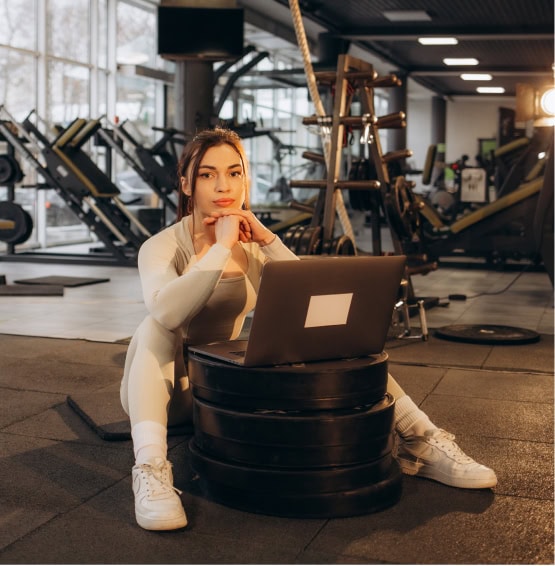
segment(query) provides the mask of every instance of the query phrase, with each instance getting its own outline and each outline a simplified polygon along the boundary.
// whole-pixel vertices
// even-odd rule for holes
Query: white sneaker
[[[137,523],[143,528],[149,530],[172,530],[187,526],[187,518],[179,496],[181,492],[173,486],[173,476],[170,462],[161,458],[155,458],[148,463],[135,465],[132,470],[133,490],[135,497],[135,511]]]
[[[453,487],[477,489],[494,487],[497,483],[497,477],[493,470],[476,462],[462,451],[454,440],[455,436],[441,429],[427,430],[424,436],[400,437],[397,452],[397,458],[403,473],[429,478]]]

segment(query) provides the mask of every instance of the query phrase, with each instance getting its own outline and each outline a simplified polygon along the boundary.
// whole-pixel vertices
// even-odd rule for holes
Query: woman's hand
[[[208,225],[213,224],[214,226],[216,242],[221,244],[230,249],[241,239],[242,240],[241,231],[241,220],[239,216],[235,215],[227,215],[216,218],[205,218],[204,223]]]
[[[243,242],[255,242],[262,246],[270,244],[276,237],[274,233],[264,226],[252,211],[240,209],[226,209],[212,213],[210,217],[204,219],[205,224],[214,224],[217,226],[219,222],[225,218],[235,217],[239,224],[239,239]]]

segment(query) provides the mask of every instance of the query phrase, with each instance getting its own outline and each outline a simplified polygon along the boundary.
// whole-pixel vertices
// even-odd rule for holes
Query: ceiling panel
[[[476,95],[477,83],[460,80],[460,72],[490,72],[494,79],[483,84],[487,86],[504,86],[506,96],[515,96],[517,82],[526,82],[537,86],[553,83],[554,44],[553,33],[554,11],[553,0],[424,0],[299,0],[303,17],[338,37],[346,39],[385,62],[392,70],[409,77],[439,95],[447,96],[464,95]],[[429,15],[431,21],[388,21],[383,12],[394,10],[423,10]],[[460,42],[455,46],[422,46],[416,40],[419,35],[432,36],[454,35]],[[481,62],[477,67],[452,69],[443,64],[444,57],[475,57]],[[262,6],[278,5],[289,8],[289,0],[264,0]]]

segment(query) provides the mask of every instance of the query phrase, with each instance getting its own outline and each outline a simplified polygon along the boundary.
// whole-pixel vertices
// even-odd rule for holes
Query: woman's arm
[[[268,259],[273,261],[296,260],[300,259],[286,246],[278,236],[274,234],[274,238],[270,243],[265,245],[261,248],[263,253]]]
[[[252,242],[258,244],[267,258],[274,261],[295,260],[299,258],[284,245],[280,238],[262,223],[251,210],[245,210],[230,209],[217,212],[203,221],[207,224],[216,223],[218,219],[227,216],[238,216],[242,219],[240,230],[239,238],[242,242],[247,243]]]
[[[139,251],[138,262],[145,304],[151,315],[163,326],[169,329],[176,328],[192,318],[207,302],[220,279],[226,264],[231,255],[231,250],[225,246],[217,243],[197,262],[188,265],[184,274],[178,273],[176,257],[178,246],[174,231],[170,230],[161,232],[144,243]]]

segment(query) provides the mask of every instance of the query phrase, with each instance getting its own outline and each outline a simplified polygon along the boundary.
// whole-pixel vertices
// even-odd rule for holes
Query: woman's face
[[[246,180],[240,156],[234,148],[227,144],[222,144],[208,149],[201,160],[198,171],[197,178],[192,180],[195,185],[193,210],[203,216],[209,215],[213,212],[225,208],[231,208],[240,209],[244,203],[245,197]],[[182,178],[182,188],[186,195],[191,195],[191,188],[186,179]]]

